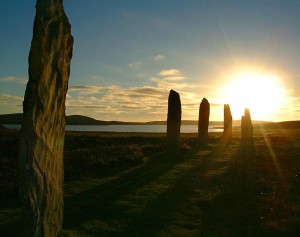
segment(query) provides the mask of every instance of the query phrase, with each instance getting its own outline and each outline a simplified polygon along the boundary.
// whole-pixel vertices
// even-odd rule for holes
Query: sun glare
[[[234,118],[238,118],[242,115],[245,107],[249,108],[251,115],[252,119],[259,120],[276,120],[276,114],[278,109],[284,104],[286,91],[285,90],[281,78],[275,75],[271,74],[265,74],[254,72],[239,72],[241,73],[236,73],[228,83],[229,84],[223,86],[221,93],[224,103],[230,104],[231,110]]]

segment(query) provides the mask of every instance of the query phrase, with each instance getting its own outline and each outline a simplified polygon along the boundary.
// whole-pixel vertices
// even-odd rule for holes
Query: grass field
[[[182,134],[180,151],[177,155],[165,153],[165,134],[131,134],[87,132],[83,133],[71,132],[66,135],[64,164],[65,162],[65,217],[61,236],[68,237],[112,236],[116,237],[151,236],[271,236],[300,236],[300,130],[288,130],[269,129],[264,131],[256,130],[254,139],[255,149],[240,145],[240,134],[237,130],[228,146],[221,145],[219,139],[221,134],[215,133],[210,134],[209,144],[201,148],[197,143],[197,134]],[[18,206],[18,169],[17,161],[18,133],[14,131],[5,131],[1,133],[0,160],[0,185],[1,190],[0,219],[0,236],[18,236],[20,228],[20,210]]]

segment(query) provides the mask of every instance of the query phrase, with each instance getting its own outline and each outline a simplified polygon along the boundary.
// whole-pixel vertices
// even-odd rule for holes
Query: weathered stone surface
[[[223,141],[228,142],[231,140],[232,136],[232,116],[230,106],[229,104],[224,104],[224,130],[222,136]]]
[[[168,149],[172,151],[173,150],[177,150],[179,146],[180,135],[181,119],[181,102],[179,93],[173,90],[170,90],[170,93],[168,99],[168,105],[167,126],[167,137]]]
[[[203,98],[200,104],[199,110],[198,129],[198,139],[201,144],[203,144],[207,143],[208,139],[208,131],[209,123],[210,109],[210,105],[207,99],[205,98]]]
[[[37,0],[36,7],[36,14],[34,22],[33,35],[29,57],[29,80],[26,89],[23,105],[23,119],[21,135],[19,161],[20,165],[20,190],[23,207],[24,228],[22,236],[27,237],[38,237],[43,236],[52,237],[56,237],[61,230],[63,219],[63,154],[65,130],[65,102],[70,72],[70,64],[72,55],[73,41],[71,34],[71,27],[67,18],[64,12],[62,0]]]
[[[242,142],[247,143],[252,143],[253,141],[253,128],[250,113],[249,109],[246,108],[244,114],[241,119],[241,128]]]

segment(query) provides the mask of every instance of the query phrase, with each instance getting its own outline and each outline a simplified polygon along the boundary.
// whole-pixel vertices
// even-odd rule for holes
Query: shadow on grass
[[[170,154],[161,152],[152,157],[144,164],[138,165],[114,174],[111,173],[111,179],[107,182],[103,184],[97,185],[85,191],[65,198],[65,219],[64,228],[68,229],[76,227],[86,221],[97,219],[105,220],[105,222],[114,221],[116,216],[121,220],[119,224],[128,217],[127,211],[130,211],[130,207],[126,207],[125,210],[116,203],[126,199],[126,196],[130,195],[164,174],[166,172],[170,170],[177,164],[183,162],[186,158],[186,156],[181,154]]]
[[[146,163],[127,171],[116,174],[114,179],[104,184],[95,185],[92,189],[65,198],[65,210],[64,236],[71,236],[71,232],[76,236],[84,235],[91,236],[201,236],[239,236],[243,235],[254,236],[263,234],[259,222],[259,186],[250,161],[254,159],[254,152],[246,147],[235,142],[228,144],[211,144],[205,147],[195,147],[191,150],[172,157],[166,153],[157,154]]]
[[[225,236],[284,236],[284,231],[275,230],[271,232],[265,229],[264,222],[260,219],[264,204],[261,192],[265,191],[259,172],[264,172],[267,162],[272,164],[264,142],[259,143],[258,150],[240,143],[238,138],[232,139],[230,143],[225,144],[216,139],[212,138],[207,146],[197,146],[194,139],[182,144],[180,153],[173,155],[162,152],[163,148],[159,144],[161,140],[153,139],[147,147],[147,159],[143,161],[124,164],[89,171],[78,177],[69,177],[65,184],[65,215],[62,236],[112,236],[116,237],[127,236]],[[1,210],[1,220],[7,220],[0,225],[1,236],[18,236],[18,219],[19,211],[15,204]],[[280,151],[286,153],[294,147],[286,148],[280,136],[274,143],[275,136],[272,141],[275,145],[274,152]],[[293,199],[298,197],[299,189],[295,185]],[[127,140],[120,139],[121,146],[127,146]],[[130,144],[136,144],[141,140],[137,137],[135,142],[129,139]],[[296,227],[288,233],[292,236],[297,232]],[[141,146],[147,143],[140,143],[136,146]],[[289,171],[294,167],[287,166]],[[268,218],[277,221],[276,217]],[[133,146],[134,151],[140,151]],[[296,154],[291,154],[293,160]],[[275,169],[270,166],[270,172]],[[283,205],[282,210],[287,209]],[[158,145],[153,147],[153,143]],[[270,191],[268,195],[273,195]],[[138,153],[137,158],[141,157]],[[145,154],[145,150],[141,151]]]
[[[213,236],[264,236],[264,232],[260,224],[259,214],[260,200],[260,193],[261,187],[255,172],[255,149],[251,146],[243,144],[240,144],[232,155],[230,160],[231,164],[228,168],[227,172],[222,175],[222,183],[223,191],[221,194],[210,200],[206,200],[199,203],[203,212],[203,217],[205,229],[203,232],[204,235]],[[214,155],[219,156],[218,152],[223,152],[227,147],[220,144],[219,148],[212,152]]]

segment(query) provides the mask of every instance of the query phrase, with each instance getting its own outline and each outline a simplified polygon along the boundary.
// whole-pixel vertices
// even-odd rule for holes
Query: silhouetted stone
[[[224,129],[222,137],[224,143],[225,142],[229,142],[231,140],[232,136],[232,116],[229,104],[224,104]]]
[[[21,134],[19,159],[20,167],[20,192],[22,200],[23,210],[24,227],[22,237],[57,237],[61,229],[63,221],[63,154],[65,130],[65,102],[70,72],[70,64],[72,55],[73,41],[70,24],[64,12],[62,0],[37,0],[36,7],[36,14],[34,22],[33,35],[29,57],[29,80],[26,88],[23,105],[23,120]]]
[[[198,129],[198,139],[201,144],[206,144],[208,140],[208,131],[209,123],[210,109],[210,105],[207,99],[205,98],[203,98],[200,104],[199,109]]]
[[[242,142],[247,143],[253,143],[253,128],[250,114],[249,109],[246,108],[244,114],[241,119],[241,128]]]
[[[170,90],[170,92],[168,100],[168,105],[167,126],[167,137],[168,149],[171,151],[175,151],[178,149],[179,145],[180,136],[181,118],[181,107],[180,94],[173,90]]]

